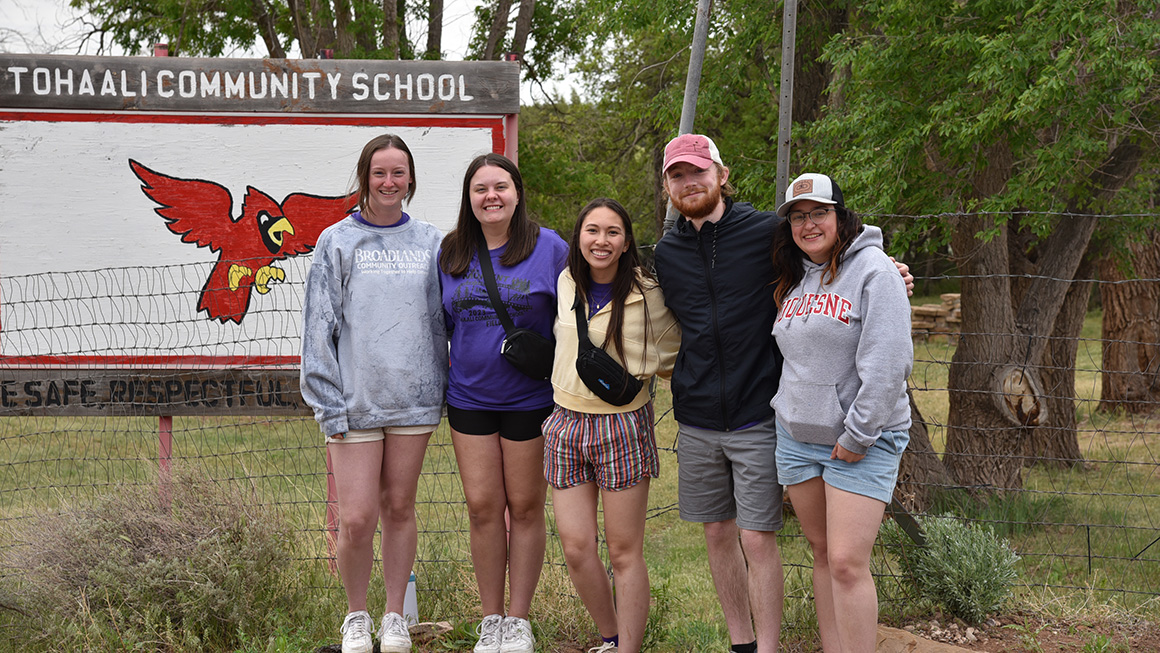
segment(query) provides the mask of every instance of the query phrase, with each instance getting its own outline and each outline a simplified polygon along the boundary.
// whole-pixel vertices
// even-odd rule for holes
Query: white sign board
[[[343,216],[354,181],[354,168],[363,144],[386,131],[401,136],[415,157],[417,191],[406,213],[448,231],[457,219],[464,169],[475,155],[506,149],[504,115],[337,113],[291,108],[281,113],[207,111],[202,97],[197,111],[124,111],[7,107],[16,103],[0,91],[0,355],[8,364],[133,365],[189,365],[287,364],[297,362],[302,285],[318,230]],[[241,283],[243,310],[224,315],[205,303],[202,294],[220,262],[260,256],[285,277]],[[275,253],[263,249],[254,216],[242,211],[246,197],[282,210],[303,241]],[[157,211],[200,201],[202,222],[183,235]],[[230,236],[217,251],[199,244],[201,230]],[[26,92],[33,74],[23,71]],[[182,60],[165,60],[172,69]]]

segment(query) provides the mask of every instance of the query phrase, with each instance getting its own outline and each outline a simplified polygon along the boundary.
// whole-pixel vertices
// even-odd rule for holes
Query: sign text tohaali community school
[[[41,109],[208,111],[301,111],[371,113],[518,113],[519,66],[511,62],[443,62],[437,61],[217,59],[122,57],[80,57],[29,55],[0,55],[0,107]]]

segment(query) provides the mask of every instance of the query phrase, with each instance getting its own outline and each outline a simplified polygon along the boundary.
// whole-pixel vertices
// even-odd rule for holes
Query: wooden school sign
[[[375,61],[94,57],[0,54],[0,414],[269,414],[305,412],[296,389],[302,288],[317,234],[349,211],[355,163],[364,143],[381,133],[396,133],[408,143],[416,162],[417,192],[405,212],[448,231],[456,220],[464,170],[473,156],[491,151],[515,155],[519,68],[516,62]]]
[[[221,112],[305,112],[420,114],[517,114],[519,65],[503,62],[284,60],[257,59],[247,60],[180,58],[117,58],[26,55],[0,55],[0,106],[9,108]]]

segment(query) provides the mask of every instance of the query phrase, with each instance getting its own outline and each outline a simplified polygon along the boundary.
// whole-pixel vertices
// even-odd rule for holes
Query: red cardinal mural
[[[204,180],[176,178],[154,171],[131,159],[130,168],[142,182],[142,191],[161,207],[154,210],[167,221],[168,228],[185,242],[219,253],[219,258],[201,292],[197,309],[224,323],[230,320],[240,324],[248,309],[253,288],[260,294],[269,293],[271,283],[285,281],[285,271],[272,265],[275,261],[310,252],[322,231],[348,214],[357,202],[356,194],[340,197],[326,197],[297,193],[289,194],[281,204],[254,187],[247,187],[240,218],[231,216],[233,204],[230,192],[222,185]]]

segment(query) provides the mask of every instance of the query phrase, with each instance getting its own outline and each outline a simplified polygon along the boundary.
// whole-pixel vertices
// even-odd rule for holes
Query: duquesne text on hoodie
[[[851,301],[835,293],[808,293],[800,297],[795,297],[787,299],[778,315],[777,322],[789,316],[802,316],[808,313],[825,315],[847,325],[851,323],[848,314],[853,305]]]

